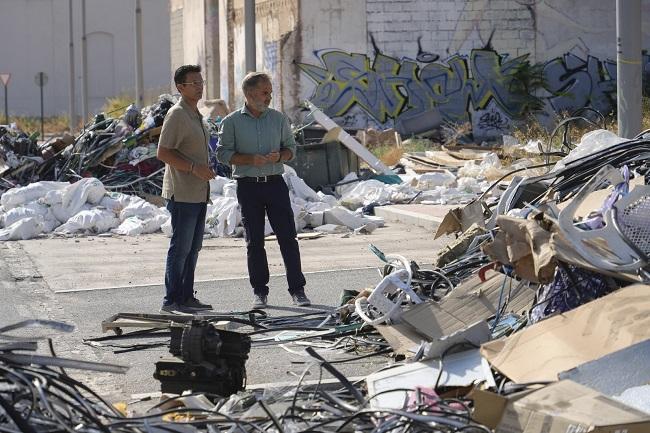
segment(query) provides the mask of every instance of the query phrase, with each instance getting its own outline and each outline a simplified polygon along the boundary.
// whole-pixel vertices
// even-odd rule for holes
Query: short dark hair
[[[259,83],[263,82],[267,83],[271,83],[271,79],[269,75],[263,72],[249,72],[244,78],[242,82],[242,90],[245,95],[248,91],[256,87]]]
[[[177,68],[174,74],[174,80],[175,84],[180,84],[185,83],[187,73],[201,72],[201,65],[183,65]]]

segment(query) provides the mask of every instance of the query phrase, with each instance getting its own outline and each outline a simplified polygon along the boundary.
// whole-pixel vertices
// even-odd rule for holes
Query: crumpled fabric
[[[535,305],[530,314],[531,323],[535,323],[554,314],[566,312],[595,299],[604,296],[612,291],[603,275],[574,266],[561,264],[557,267],[552,283],[540,287],[536,299]]]
[[[500,230],[495,236],[494,240],[482,247],[484,253],[502,264],[511,265],[518,276],[527,280],[540,283],[547,283],[552,282],[555,274],[556,260],[550,244],[551,232],[544,229],[537,220],[519,218],[501,215],[497,217],[497,224]]]

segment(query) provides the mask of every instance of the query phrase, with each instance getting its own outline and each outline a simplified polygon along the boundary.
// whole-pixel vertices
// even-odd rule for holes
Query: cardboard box
[[[415,305],[401,315],[401,320],[410,325],[419,333],[427,336],[430,341],[436,342],[456,333],[468,330],[479,322],[484,321],[496,314],[502,287],[510,296],[508,311],[518,312],[527,309],[535,296],[535,290],[527,287],[520,287],[516,281],[499,273],[489,272],[487,281],[482,282],[478,276],[471,277],[455,288],[444,298],[438,303],[430,301]],[[441,340],[439,344],[433,344],[437,348],[426,355],[432,357],[439,356],[447,346]],[[470,332],[476,337],[480,333]],[[512,291],[508,290],[512,284]]]
[[[468,396],[474,403],[473,407],[472,418],[475,421],[492,429],[496,428],[502,417],[508,404],[513,402],[522,397],[535,391],[535,389],[529,389],[505,396],[488,391],[474,388]]]
[[[481,354],[489,361],[491,365],[516,383],[555,381],[560,373],[611,353],[646,340],[650,337],[650,286],[637,284],[620,289],[613,293],[583,305],[565,313],[557,315],[535,324],[508,337],[492,341],[481,346]]]
[[[500,421],[495,429],[496,433],[650,433],[650,416],[642,412],[607,397],[591,389],[571,381],[565,380],[547,386],[513,401],[509,399]]]

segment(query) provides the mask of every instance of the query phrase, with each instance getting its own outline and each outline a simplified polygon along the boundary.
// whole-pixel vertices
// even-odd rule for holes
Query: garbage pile
[[[252,389],[229,397],[225,406],[242,408],[236,415],[239,421],[265,421],[264,427],[285,431],[388,429],[416,426],[435,432],[459,431],[540,433],[550,431],[616,431],[645,432],[650,430],[650,368],[646,360],[650,352],[650,330],[647,311],[650,306],[650,187],[646,185],[650,156],[650,135],[624,141],[608,131],[597,130],[585,135],[579,145],[543,175],[526,178],[514,176],[496,202],[479,199],[451,211],[437,233],[458,235],[437,253],[432,267],[426,268],[406,258],[370,248],[382,262],[382,278],[373,289],[346,290],[346,298],[334,313],[314,313],[314,317],[279,317],[273,322],[260,320],[252,334],[252,345],[276,344],[293,354],[306,353],[338,380],[340,391],[330,394],[300,384],[286,389],[277,405],[251,398]],[[342,361],[341,350],[352,347],[353,359],[388,354],[408,361],[367,375],[363,383],[351,383],[332,365]],[[307,419],[305,410],[319,420]]]
[[[158,195],[161,189],[163,164],[156,158],[157,139],[166,113],[175,101],[170,95],[161,95],[157,103],[139,110],[131,104],[119,118],[106,117],[102,112],[75,137],[67,134],[42,144],[37,144],[37,134],[27,136],[14,125],[0,126],[0,191],[41,181],[73,182],[83,177],[95,177],[112,190],[142,195],[149,194]]]
[[[53,233],[67,235],[108,233],[134,235],[159,231],[169,232],[169,217],[165,208],[147,204],[142,199],[161,205],[160,196],[164,164],[156,158],[157,141],[165,114],[175,101],[170,95],[161,95],[157,103],[140,111],[130,105],[119,119],[100,114],[76,137],[66,135],[38,146],[34,135],[30,137],[13,127],[0,127],[0,177],[0,190],[4,190],[0,212],[0,240],[28,239]],[[290,167],[286,167],[285,180],[290,188],[297,230],[325,233],[369,233],[383,225],[383,219],[373,216],[375,206],[402,203],[445,204],[466,203],[487,190],[492,180],[508,172],[496,154],[479,151],[442,149],[421,155],[406,155],[401,162],[402,174],[389,176],[349,173],[330,190],[314,192]],[[209,207],[206,232],[213,236],[238,236],[242,234],[241,220],[228,167],[216,162],[217,132],[220,121],[216,119],[206,119],[210,132],[210,163],[219,176],[211,185],[212,202]],[[107,200],[85,201],[75,195],[91,183],[103,190]],[[519,160],[514,163],[530,176],[531,160]],[[129,206],[142,208],[137,213],[121,212]],[[73,184],[92,178],[77,186]],[[74,195],[74,207],[69,205]],[[267,235],[272,232],[267,223]],[[58,206],[67,207],[63,213]]]
[[[430,386],[438,392],[450,384],[473,401],[473,419],[499,432],[594,431],[645,431],[650,429],[650,366],[636,363],[650,351],[650,336],[645,313],[650,302],[650,188],[646,182],[650,167],[650,135],[644,134],[628,141],[602,129],[585,134],[580,143],[543,175],[524,178],[515,174],[497,201],[486,201],[481,197],[451,211],[439,227],[437,236],[454,233],[457,237],[438,252],[424,286],[416,276],[421,270],[403,258],[378,253],[394,270],[370,292],[359,297],[349,309],[378,330],[395,351],[414,360],[413,364],[367,376],[367,388],[397,395],[384,398],[380,407],[405,404],[403,387]],[[636,374],[624,375],[632,367]]]
[[[250,337],[253,348],[275,344],[293,355],[309,358],[296,382],[269,392],[252,387],[228,396],[203,395],[164,396],[154,408],[119,424],[124,427],[137,425],[146,418],[149,426],[195,430],[344,431],[414,429],[437,432],[480,432],[615,431],[644,432],[650,430],[650,368],[646,362],[650,351],[650,284],[649,266],[650,242],[650,189],[644,181],[650,169],[650,136],[625,141],[606,131],[594,131],[584,136],[580,144],[544,175],[527,178],[514,176],[496,202],[477,199],[452,211],[439,228],[439,235],[450,233],[458,235],[437,253],[432,266],[421,266],[407,258],[370,247],[382,264],[380,281],[372,289],[345,290],[341,303],[334,311],[314,311],[295,316],[270,317],[256,310],[243,317],[203,314],[201,318],[215,324],[227,321],[240,325],[236,330]],[[352,382],[335,367],[338,363],[382,355],[394,366],[368,374],[363,382]],[[325,370],[335,379],[335,388],[304,381],[310,370]],[[195,320],[195,316],[153,315],[152,330],[163,331],[161,321]],[[119,350],[141,350],[148,345],[130,343]],[[299,191],[299,183],[287,173],[285,181]],[[105,336],[92,347],[112,347]],[[226,198],[229,180],[219,180]],[[138,313],[137,319],[144,328],[145,317]],[[131,334],[110,337],[133,339]]]

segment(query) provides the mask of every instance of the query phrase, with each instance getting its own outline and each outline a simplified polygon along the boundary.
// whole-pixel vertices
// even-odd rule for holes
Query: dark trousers
[[[237,196],[241,209],[247,247],[247,261],[250,283],[256,295],[268,296],[269,269],[264,244],[265,213],[267,215],[271,226],[277,238],[285,267],[289,290],[292,294],[304,290],[305,279],[301,269],[300,253],[288,188],[283,179],[279,177],[271,181],[258,183],[242,181],[237,181]]]
[[[163,302],[167,305],[173,303],[182,303],[193,297],[194,275],[199,252],[202,246],[203,235],[204,231],[207,203],[196,203],[176,202],[173,198],[167,202],[167,208],[171,215],[172,235],[167,256],[165,275],[165,281],[166,295]]]

